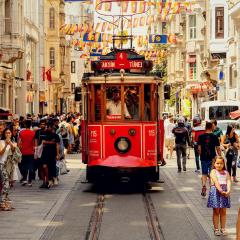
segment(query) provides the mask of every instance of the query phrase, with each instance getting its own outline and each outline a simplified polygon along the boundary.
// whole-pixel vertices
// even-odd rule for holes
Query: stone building
[[[4,0],[0,2],[0,107],[13,113],[17,112],[18,103],[20,99],[18,95],[18,89],[21,85],[22,81],[24,81],[24,74],[22,70],[19,66],[19,63],[23,57],[24,49],[24,31],[23,0]]]
[[[58,113],[67,112],[67,97],[71,94],[70,71],[70,47],[66,46],[66,42],[64,33],[60,32],[60,28],[65,22],[65,14],[64,10],[65,4],[63,0],[44,0],[44,29],[45,35],[44,54],[45,58],[44,65],[45,73],[47,73],[45,80],[47,86],[45,92],[45,112],[50,113]]]

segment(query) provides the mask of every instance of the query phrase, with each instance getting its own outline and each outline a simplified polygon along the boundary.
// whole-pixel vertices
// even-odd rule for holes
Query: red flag
[[[45,72],[47,79],[47,80],[51,82],[52,80],[51,72],[51,68],[50,68]]]

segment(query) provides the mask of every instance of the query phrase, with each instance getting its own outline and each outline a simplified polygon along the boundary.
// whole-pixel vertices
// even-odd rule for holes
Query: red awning
[[[231,119],[236,119],[240,118],[240,110],[235,110],[237,111],[230,112],[230,114],[229,115]]]
[[[192,93],[205,92],[207,92],[213,89],[213,87],[211,83],[207,81],[208,82],[199,82],[193,83],[186,85],[186,90],[188,90]]]
[[[196,61],[196,56],[194,55],[189,55],[187,61],[187,63],[195,63]]]

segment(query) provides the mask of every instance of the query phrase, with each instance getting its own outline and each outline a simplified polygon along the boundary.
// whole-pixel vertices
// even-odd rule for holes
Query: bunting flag
[[[123,13],[125,13],[129,10],[128,9],[129,2],[124,2],[126,1],[122,2],[122,9]]]
[[[104,10],[107,12],[111,12],[112,7],[112,3],[110,2],[105,2],[104,5]]]
[[[104,4],[100,4],[101,2],[101,0],[96,0],[96,5],[95,9],[97,10],[101,10],[103,5]]]
[[[160,14],[162,13],[162,2],[157,2],[156,6],[157,4],[157,13]]]
[[[131,1],[131,12],[133,13],[137,13],[137,2],[135,1]]]
[[[177,14],[180,13],[180,2],[175,2],[173,3],[172,12],[173,14]]]
[[[139,11],[137,12],[141,13],[144,13],[146,9],[146,2],[142,1],[139,3]]]

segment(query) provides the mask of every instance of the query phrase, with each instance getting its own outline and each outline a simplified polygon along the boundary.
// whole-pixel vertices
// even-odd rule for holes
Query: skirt
[[[210,208],[230,208],[231,204],[230,203],[230,196],[226,197],[219,193],[219,192],[215,186],[213,184],[210,188],[208,200],[207,207]],[[227,185],[223,184],[225,185],[220,185],[223,190],[223,191],[227,191]]]

